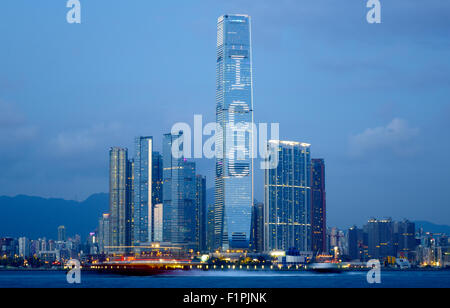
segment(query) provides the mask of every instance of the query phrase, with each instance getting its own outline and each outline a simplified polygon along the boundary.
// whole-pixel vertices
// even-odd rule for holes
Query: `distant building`
[[[325,164],[323,159],[312,159],[311,162],[312,179],[311,190],[311,201],[312,207],[311,211],[312,247],[312,251],[316,253],[327,252],[326,237],[326,202],[325,179]]]
[[[31,256],[30,251],[30,242],[28,238],[24,237],[20,237],[18,240],[19,250],[19,256],[23,258],[27,258]]]
[[[0,238],[0,256],[5,256],[10,257],[15,255],[18,249],[17,248],[17,242],[14,238],[6,237],[4,238]]]
[[[264,250],[264,204],[260,202],[256,202],[253,207],[252,212],[252,218],[251,249],[255,252],[262,253]]]
[[[111,238],[110,237],[110,215],[108,214],[103,214],[102,218],[99,220],[98,235],[98,240],[99,252],[102,253],[108,253],[108,251],[107,247],[109,247]]]
[[[355,226],[352,226],[347,232],[347,252],[346,252],[348,256],[351,260],[360,260],[363,256],[363,245],[364,237],[363,230],[359,229]]]
[[[198,242],[198,251],[206,251],[206,236],[207,232],[206,227],[207,214],[206,205],[206,178],[201,175],[196,175],[196,225],[197,223],[196,230],[197,234],[196,238]]]
[[[394,223],[394,230],[393,230],[395,237],[395,244],[397,251],[397,256],[402,256],[409,259],[413,259],[416,247],[415,230],[415,223],[405,220],[403,221],[397,222]]]
[[[156,242],[162,242],[163,240],[163,205],[164,204],[160,203],[154,205],[154,237],[153,241]]]
[[[311,251],[311,205],[310,201],[311,195],[311,173],[310,144],[287,141],[269,141],[278,147],[278,166],[274,169],[265,170],[264,234],[265,238],[264,251],[281,250],[286,251],[292,248],[301,251]]]
[[[389,256],[395,256],[394,236],[393,229],[393,224],[391,219],[384,219],[380,220],[374,219],[370,219],[367,224],[368,240],[368,252],[369,258],[374,259],[378,259],[382,260]]]
[[[58,227],[58,240],[59,242],[63,242],[66,241],[66,230],[65,226],[62,226],[62,225]]]
[[[124,253],[131,244],[132,234],[132,216],[131,218],[133,204],[132,193],[133,163],[128,160],[128,150],[124,148],[114,147],[110,151],[110,222],[110,244],[113,248],[111,250],[118,253]]]
[[[154,146],[152,137],[137,137],[135,141],[135,147],[136,155],[135,159],[134,178],[134,244],[154,242],[154,205],[162,203],[162,156],[157,152],[153,151]]]

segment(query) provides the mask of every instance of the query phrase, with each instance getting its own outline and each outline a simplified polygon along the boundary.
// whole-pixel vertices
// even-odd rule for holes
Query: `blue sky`
[[[313,156],[326,159],[329,224],[339,226],[360,225],[371,216],[429,220],[436,223],[450,224],[449,173],[450,126],[450,3],[436,0],[420,1],[402,0],[382,1],[382,24],[367,24],[365,17],[368,10],[363,0],[267,1],[246,0],[134,1],[82,0],[82,25],[66,23],[66,0],[46,1],[4,0],[0,6],[0,195],[26,194],[84,200],[89,194],[108,191],[108,150],[110,146],[128,146],[132,152],[135,135],[153,135],[159,148],[163,133],[167,133],[175,122],[193,122],[193,114],[203,114],[205,122],[215,120],[215,46],[217,17],[225,13],[244,13],[252,16],[255,120],[259,122],[280,122],[281,139],[311,142]],[[199,171],[207,176],[209,188],[213,185],[213,161],[199,161]],[[262,172],[256,174],[256,197],[262,201]]]

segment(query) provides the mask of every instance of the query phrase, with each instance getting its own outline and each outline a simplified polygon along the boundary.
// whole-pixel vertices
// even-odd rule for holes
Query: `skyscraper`
[[[181,148],[179,157],[172,155],[172,144],[178,139],[183,137],[181,132],[178,134],[165,134],[163,144],[163,241],[170,242],[175,245],[180,245],[187,249],[197,249],[196,232],[196,195],[195,163],[186,161],[182,155],[183,149]]]
[[[207,214],[206,207],[206,178],[201,175],[196,175],[196,222],[197,226],[196,227],[198,246],[198,251],[206,251],[206,232],[207,234],[206,227]]]
[[[153,141],[152,137],[137,137],[135,141],[135,148],[136,152],[134,174],[134,244],[146,243],[154,241],[154,205],[162,202],[162,158],[159,153],[153,151]]]
[[[63,242],[66,241],[66,231],[65,226],[62,226],[62,225],[58,227],[58,240],[59,242]]]
[[[251,26],[250,17],[246,15],[224,15],[218,18],[217,29],[216,102],[216,120],[220,132],[216,134],[216,157],[215,202],[215,248],[248,248],[250,238],[251,214],[253,199],[253,100],[252,73]]]
[[[128,160],[128,150],[124,148],[114,147],[110,149],[110,239],[110,245],[114,247],[113,251],[121,253],[127,251],[124,247],[132,245],[131,244],[132,225],[131,210],[133,206],[132,193],[132,176],[129,175],[133,173],[132,162]]]
[[[361,259],[363,255],[362,249],[363,243],[363,230],[359,229],[355,226],[352,226],[347,232],[347,254],[350,259],[353,260]]]
[[[264,204],[259,202],[254,204],[252,212],[252,227],[251,242],[251,246],[252,250],[259,253],[263,252],[264,248],[264,215],[263,217],[264,209]]]
[[[98,234],[98,240],[99,252],[102,253],[106,253],[108,252],[108,248],[106,248],[110,246],[110,216],[108,213],[104,213],[106,214],[103,214],[99,221]]]
[[[300,251],[311,251],[311,208],[310,204],[311,188],[311,175],[310,144],[287,141],[268,141],[272,144],[278,144],[278,166],[273,169],[266,169],[265,174],[264,233],[265,241],[264,245],[265,251],[296,249]]]
[[[315,252],[326,252],[326,203],[325,180],[325,164],[323,159],[311,159],[312,181],[311,189],[312,193],[311,197],[312,211],[311,216],[312,220],[311,224],[312,232],[312,250]]]
[[[396,246],[397,253],[395,254],[398,256],[402,256],[406,258],[411,259],[413,255],[414,250],[416,249],[415,230],[415,223],[407,220],[402,221],[394,223],[394,231]]]
[[[368,254],[370,258],[383,260],[382,259],[389,256],[394,256],[395,252],[394,242],[393,224],[391,219],[383,219],[379,220],[375,219],[370,219],[367,224],[366,229],[368,233]]]

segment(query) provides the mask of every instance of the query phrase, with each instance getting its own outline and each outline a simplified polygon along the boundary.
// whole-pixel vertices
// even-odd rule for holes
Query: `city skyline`
[[[183,64],[178,77],[171,69],[161,72],[163,81],[175,80],[186,93],[187,105],[202,112],[214,101],[214,94],[202,90],[211,87],[214,68],[206,58],[214,59],[215,34],[208,30],[217,16],[224,12],[247,11],[258,27],[254,34],[254,43],[258,48],[255,58],[257,70],[255,81],[258,122],[275,117],[281,124],[281,139],[310,141],[314,146],[316,157],[325,157],[327,161],[329,217],[331,225],[350,225],[355,221],[363,221],[372,216],[409,217],[414,220],[423,219],[446,225],[449,214],[444,186],[449,176],[435,171],[448,163],[442,156],[449,144],[443,134],[448,128],[446,122],[448,113],[443,98],[448,94],[445,87],[446,69],[438,72],[434,68],[448,65],[448,59],[443,57],[442,32],[430,30],[435,22],[425,18],[413,8],[412,15],[420,20],[423,26],[417,34],[435,49],[412,38],[414,24],[398,17],[400,9],[405,3],[385,4],[390,13],[377,30],[372,29],[357,12],[361,8],[345,3],[336,11],[344,17],[327,35],[322,32],[330,21],[323,17],[323,27],[315,28],[316,22],[306,18],[295,21],[295,31],[289,19],[279,20],[291,10],[303,14],[318,7],[305,2],[298,5],[281,4],[273,13],[274,19],[267,21],[270,15],[251,5],[235,9],[231,3],[225,7],[207,6],[207,13],[195,23],[186,25],[186,40],[196,38],[199,48],[195,49],[195,65],[207,78],[203,79],[197,73],[190,81],[185,78],[194,66],[181,55]],[[107,190],[107,172],[99,171],[108,165],[103,151],[112,144],[121,144],[133,149],[131,137],[149,132],[158,137],[173,124],[162,105],[172,110],[171,117],[189,122],[193,115],[181,115],[185,110],[172,108],[180,99],[173,95],[162,101],[160,92],[151,87],[153,97],[142,95],[147,74],[137,68],[136,62],[125,58],[132,68],[125,70],[134,85],[118,86],[110,111],[91,105],[96,100],[101,107],[111,98],[104,93],[111,91],[110,85],[124,82],[113,66],[106,65],[117,59],[116,48],[112,54],[103,53],[105,62],[100,61],[100,71],[95,73],[87,69],[95,50],[101,50],[98,44],[89,49],[78,47],[78,53],[70,50],[93,40],[86,32],[103,30],[97,20],[105,21],[94,3],[85,7],[96,17],[76,30],[64,26],[57,30],[58,21],[53,16],[40,24],[45,31],[43,48],[58,64],[63,57],[53,56],[66,52],[79,67],[75,75],[68,74],[63,65],[54,66],[37,50],[36,63],[24,62],[23,72],[29,72],[25,78],[12,65],[18,61],[7,52],[8,48],[23,50],[33,46],[34,40],[22,44],[7,33],[5,38],[10,46],[1,52],[6,75],[1,75],[3,93],[0,99],[9,121],[1,121],[18,134],[0,138],[4,149],[21,150],[19,154],[2,152],[8,163],[5,171],[8,181],[2,178],[1,195],[29,194],[82,199],[93,193]],[[153,124],[130,126],[129,122],[109,121],[124,113],[121,106],[143,107],[145,102],[161,115]],[[360,25],[355,35],[370,46],[366,48],[355,42],[357,53],[353,60],[345,56],[348,46],[331,37],[351,34],[346,27],[351,23]],[[75,82],[81,91],[73,97],[66,95],[67,86],[80,78],[104,90],[93,92],[85,83]],[[143,62],[141,51],[132,52],[135,40],[131,37],[122,48],[127,56],[134,55]],[[56,83],[61,90],[53,95],[46,91],[46,82],[55,82],[55,76],[67,76]],[[35,164],[35,158],[29,156],[30,149],[37,148],[34,139],[42,141],[42,146],[36,156],[43,164]],[[390,72],[401,82],[397,87],[382,82]],[[62,44],[58,50],[51,52],[47,47],[52,41],[55,34]],[[433,185],[426,183],[419,187],[415,177],[437,178]],[[397,46],[388,31],[406,34]],[[284,74],[289,78],[286,86],[274,80],[273,75]],[[262,182],[255,184],[257,200],[262,201]],[[420,63],[407,61],[414,58],[420,51],[427,55]],[[322,6],[321,11],[326,18],[337,8]],[[199,170],[214,170],[210,163],[198,162]],[[325,56],[320,51],[336,45],[335,54]],[[170,46],[176,43],[168,37],[153,37]],[[37,75],[47,67],[54,71],[38,80]],[[292,90],[296,82],[306,84],[298,94]],[[386,62],[378,63],[373,56],[382,53]],[[271,101],[277,101],[283,108],[267,108]],[[209,188],[214,177],[210,172],[200,172],[207,176]],[[288,113],[305,115],[300,123]],[[288,29],[287,36],[298,38],[294,40],[285,38],[279,29]],[[34,16],[30,7],[18,16]],[[344,120],[345,110],[354,112],[355,116]],[[147,28],[137,32],[154,34],[149,23]],[[16,88],[22,89],[21,93],[35,93],[35,99],[19,93]],[[7,15],[3,17],[11,25],[19,25]],[[63,38],[63,31],[70,31],[75,37]],[[425,154],[429,159],[429,164],[418,163]],[[162,54],[158,43],[153,50],[156,56]],[[46,155],[49,144],[55,150],[51,156]],[[407,53],[408,47],[417,46],[419,51]],[[214,108],[207,108],[209,119],[213,118]],[[148,51],[149,45],[141,41],[142,51]],[[101,43],[109,47],[110,39],[104,37]],[[373,87],[363,83],[364,78],[370,78]],[[430,5],[425,10],[435,13],[435,5]],[[438,192],[431,197],[425,192],[431,189]],[[431,99],[432,108],[426,107],[425,100]],[[34,166],[32,174],[25,172],[30,165]],[[30,37],[22,27],[18,27],[25,37]],[[436,22],[447,23],[437,14]],[[85,166],[79,167],[76,161],[86,161]],[[175,28],[168,28],[167,33],[176,34]],[[42,4],[47,9],[56,9],[50,4]],[[168,10],[162,3],[155,9]],[[133,5],[123,12],[135,12]],[[275,57],[282,50],[287,57]],[[286,70],[288,58],[293,70]],[[414,174],[408,167],[415,163]],[[159,19],[158,23],[167,24],[167,20]],[[149,79],[160,85],[151,74]],[[136,27],[128,21],[122,24]],[[125,21],[127,16],[116,14]],[[67,181],[67,174],[75,175]],[[340,212],[350,213],[345,218]],[[148,60],[154,66],[154,57]],[[37,99],[41,108],[36,110]],[[331,92],[330,96],[318,92]],[[416,146],[425,143],[426,148]],[[194,54],[186,48],[189,56]],[[48,158],[53,165],[45,163]],[[327,108],[331,113],[322,113]],[[325,87],[328,91],[317,91]],[[47,114],[44,110],[55,110]],[[378,155],[373,154],[380,147]],[[59,180],[52,184],[52,178]]]

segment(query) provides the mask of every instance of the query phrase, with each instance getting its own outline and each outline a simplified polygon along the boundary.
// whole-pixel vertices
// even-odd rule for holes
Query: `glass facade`
[[[315,252],[326,252],[326,203],[325,180],[325,163],[323,159],[311,159],[312,171],[312,201],[312,250]]]
[[[196,188],[195,163],[186,161],[182,156],[178,158],[172,155],[172,144],[183,135],[179,134],[165,134],[163,145],[163,240],[188,249],[197,249],[198,245],[196,228],[197,224],[196,219]]]
[[[277,168],[265,170],[265,198],[264,221],[264,247],[265,251],[281,250],[286,251],[290,249],[295,249],[299,251],[311,251],[311,173],[310,144],[286,141],[275,141],[278,145],[278,164]]]
[[[216,119],[218,126],[218,133],[216,133],[216,157],[215,202],[215,228],[214,232],[215,248],[227,249],[232,248],[249,248],[253,195],[253,108],[251,30],[250,17],[246,15],[225,15],[218,18],[217,31],[216,104]]]
[[[196,239],[198,242],[198,251],[206,251],[206,224],[207,220],[206,215],[207,217],[206,206],[206,178],[200,175],[196,175],[196,224],[197,224],[196,228],[197,234]]]
[[[153,151],[153,141],[152,137],[137,137],[135,141],[136,156],[134,162],[135,166],[134,179],[135,194],[134,195],[134,244],[146,243],[154,241],[154,206],[162,202],[162,158],[159,153]]]
[[[114,247],[110,250],[117,252],[126,252],[125,246],[130,246],[132,237],[132,219],[131,215],[133,206],[133,183],[132,179],[133,169],[133,162],[128,160],[128,150],[125,148],[113,147],[110,151],[110,188],[109,192],[110,198],[110,245]]]

